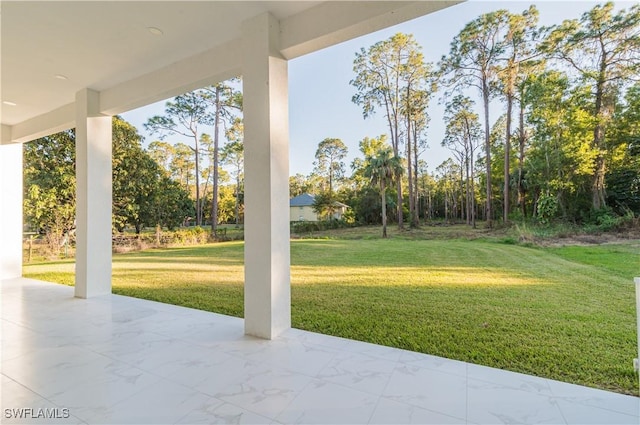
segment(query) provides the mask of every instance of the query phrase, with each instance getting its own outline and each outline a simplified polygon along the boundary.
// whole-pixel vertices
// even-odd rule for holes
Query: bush
[[[169,244],[187,245],[200,244],[208,242],[209,234],[206,230],[201,227],[197,226],[198,227],[192,227],[179,229],[174,232],[169,232]]]
[[[588,233],[614,231],[622,230],[624,227],[633,228],[637,225],[637,219],[633,211],[627,209],[623,215],[619,215],[610,207],[606,207],[598,210],[591,210],[585,220],[584,230]]]
[[[553,218],[555,218],[558,210],[558,202],[557,198],[548,194],[542,194],[538,200],[537,209],[537,217],[540,223],[546,225],[550,223]]]
[[[157,230],[152,233],[143,231],[139,234],[126,233],[126,232],[114,234],[112,238],[114,252],[119,253],[137,250],[141,250],[153,247],[158,247],[174,245],[194,245],[208,242],[209,232],[201,227],[190,227],[188,228],[182,228],[175,231],[159,231]]]
[[[322,231],[326,230],[344,228],[348,227],[352,227],[353,225],[344,220],[338,220],[332,219],[332,220],[312,222],[311,221],[291,222],[291,233],[295,233],[299,234],[304,233],[309,233],[317,231]]]

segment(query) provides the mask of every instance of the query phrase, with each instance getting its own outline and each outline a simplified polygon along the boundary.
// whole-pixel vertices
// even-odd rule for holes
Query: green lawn
[[[406,238],[346,240],[292,240],[292,319],[294,327],[432,354],[634,395],[638,395],[638,379],[633,370],[632,359],[637,356],[636,318],[633,276],[640,275],[640,257],[637,245],[619,245],[554,248],[531,248],[482,240],[423,240]],[[243,246],[241,241],[192,247],[150,250],[114,256],[113,286],[116,293],[198,308],[242,317]],[[73,264],[70,260],[25,265],[24,276],[68,284],[73,283]]]

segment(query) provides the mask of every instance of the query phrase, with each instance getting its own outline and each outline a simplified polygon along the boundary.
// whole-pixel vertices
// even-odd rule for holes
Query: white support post
[[[245,282],[244,296],[245,334],[272,339],[291,326],[290,297],[289,193],[288,188],[289,163],[288,106],[288,79],[287,62],[278,51],[279,23],[271,14],[264,14],[243,23],[242,63],[244,119],[245,167]]]
[[[99,114],[99,93],[85,88],[76,94],[76,177],[77,181],[76,244],[76,264],[75,297],[84,298],[111,293],[112,230],[112,117]]]
[[[639,381],[640,386],[640,277],[636,277],[634,278],[636,297],[636,311],[637,319],[636,317],[637,325],[638,352],[638,357],[634,360],[634,365],[638,373]]]
[[[0,145],[0,279],[16,278],[22,276],[22,259],[23,203],[23,147],[21,143]]]

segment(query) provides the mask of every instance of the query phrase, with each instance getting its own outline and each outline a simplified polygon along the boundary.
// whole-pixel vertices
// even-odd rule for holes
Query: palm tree
[[[401,159],[393,154],[392,148],[387,146],[379,150],[372,156],[367,157],[364,175],[370,179],[372,185],[378,185],[380,190],[382,210],[382,222],[383,228],[382,237],[387,239],[387,225],[386,202],[386,188],[394,182],[396,178],[402,174],[403,170]]]

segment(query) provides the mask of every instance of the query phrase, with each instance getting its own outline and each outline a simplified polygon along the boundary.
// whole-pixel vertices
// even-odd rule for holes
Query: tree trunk
[[[202,221],[202,212],[200,194],[199,164],[199,144],[198,140],[197,135],[194,136],[195,144],[195,151],[194,149],[195,157],[195,163],[196,197],[196,225],[201,227]]]
[[[333,173],[333,166],[332,168],[333,163],[332,159],[330,159],[329,170],[329,196],[331,200],[333,192],[332,186],[333,187],[332,183],[333,177],[332,179]]]
[[[241,184],[240,177],[240,169],[238,169],[237,172],[236,183],[235,204],[235,227],[239,229],[239,200],[240,182]]]
[[[397,185],[397,203],[398,225],[398,229],[404,229],[403,216],[403,202],[402,181],[401,174],[397,174],[395,177],[398,182]]]
[[[458,198],[460,199],[460,220],[463,221],[465,220],[465,215],[466,209],[465,207],[466,201],[463,201],[464,197],[465,190],[464,185],[465,187],[464,180],[464,160],[461,156],[460,165],[460,190]]]
[[[473,164],[473,142],[471,135],[470,124],[466,115],[464,119],[465,129],[464,158],[465,162],[466,184],[466,197],[467,219],[467,223],[468,225],[472,224],[472,210],[473,206],[471,198],[475,194],[471,191],[470,172],[470,163]]]
[[[594,209],[600,209],[606,207],[605,175],[606,173],[606,160],[603,153],[598,153],[595,163],[596,168],[593,182],[592,191],[592,204]]]
[[[470,167],[471,171],[471,223],[473,228],[476,229],[476,216],[475,193],[475,180],[474,165],[473,150],[472,148],[470,157],[471,161]]]
[[[520,101],[519,116],[519,147],[518,170],[518,199],[517,201],[521,211],[523,219],[527,217],[526,210],[524,179],[524,158],[525,152],[526,134],[524,126],[524,109],[523,100]],[[521,99],[524,97],[522,94]]]
[[[398,118],[400,101],[399,96],[400,87],[399,82],[399,74],[396,74],[396,79],[395,84],[396,90],[394,91],[395,95],[395,98],[393,103],[394,107],[394,122],[396,139],[396,143],[398,147],[397,150],[399,153],[399,145],[400,141],[399,134],[399,127]],[[397,202],[398,224],[399,229],[404,229],[403,212],[403,202],[402,183],[402,179],[400,173],[398,173],[397,177]],[[396,155],[400,156],[398,152]]]
[[[382,232],[382,236],[383,238],[387,238],[387,226],[386,203],[386,189],[384,181],[381,181],[380,186],[381,184],[381,205],[382,221],[382,225],[383,229]]]
[[[408,185],[409,197],[409,219],[410,227],[415,227],[415,207],[414,192],[413,181],[412,158],[411,129],[411,125],[410,114],[407,114],[407,150],[406,148],[407,154]],[[407,92],[407,96],[409,95]]]
[[[466,208],[466,224],[469,225],[471,224],[471,194],[470,189],[469,166],[469,154],[465,152],[465,174],[466,178],[465,191],[465,196],[466,200],[465,204]]]
[[[599,81],[597,85],[594,115],[596,120],[596,125],[594,131],[594,139],[593,144],[598,153],[596,157],[594,174],[592,188],[592,207],[596,210],[606,207],[605,194],[605,181],[606,163],[604,155],[605,124],[603,110],[604,83]]]
[[[217,237],[218,211],[218,195],[219,189],[218,185],[219,175],[218,167],[219,159],[219,136],[220,106],[220,93],[221,89],[219,85],[217,85],[215,95],[215,111],[214,134],[213,170],[212,200],[211,217],[211,235],[215,240]]]
[[[457,220],[458,208],[458,197],[456,193],[457,192],[456,188],[455,181],[452,181],[451,200],[452,205],[451,206],[451,213],[450,215],[454,224]]]
[[[482,82],[482,89],[484,113],[485,129],[485,145],[486,167],[486,221],[489,228],[493,228],[492,217],[492,192],[491,169],[491,152],[490,133],[489,110],[489,86],[485,78]]]
[[[413,140],[414,148],[413,152],[414,170],[414,193],[415,199],[414,203],[415,213],[415,222],[414,227],[418,227],[420,223],[419,204],[419,196],[418,185],[419,181],[418,170],[418,137],[416,124],[414,124],[413,129]]]
[[[394,155],[399,157],[399,144],[398,129],[399,125],[398,120],[398,110],[397,110],[399,103],[398,97],[392,98],[388,92],[384,98],[384,104],[389,128],[391,135],[391,142],[394,154]],[[396,174],[397,182],[397,202],[398,224],[399,229],[403,229],[402,200],[402,182],[400,176]],[[395,87],[398,87],[398,80],[396,77]],[[387,80],[386,87],[391,87],[390,83]]]
[[[503,208],[503,224],[508,224],[508,219],[510,208],[510,164],[511,142],[511,126],[513,103],[513,95],[509,94],[508,93],[507,98],[506,134],[505,137],[504,164],[504,169]]]
[[[444,213],[445,223],[448,223],[449,211],[448,213],[449,195],[446,189],[444,192]]]

